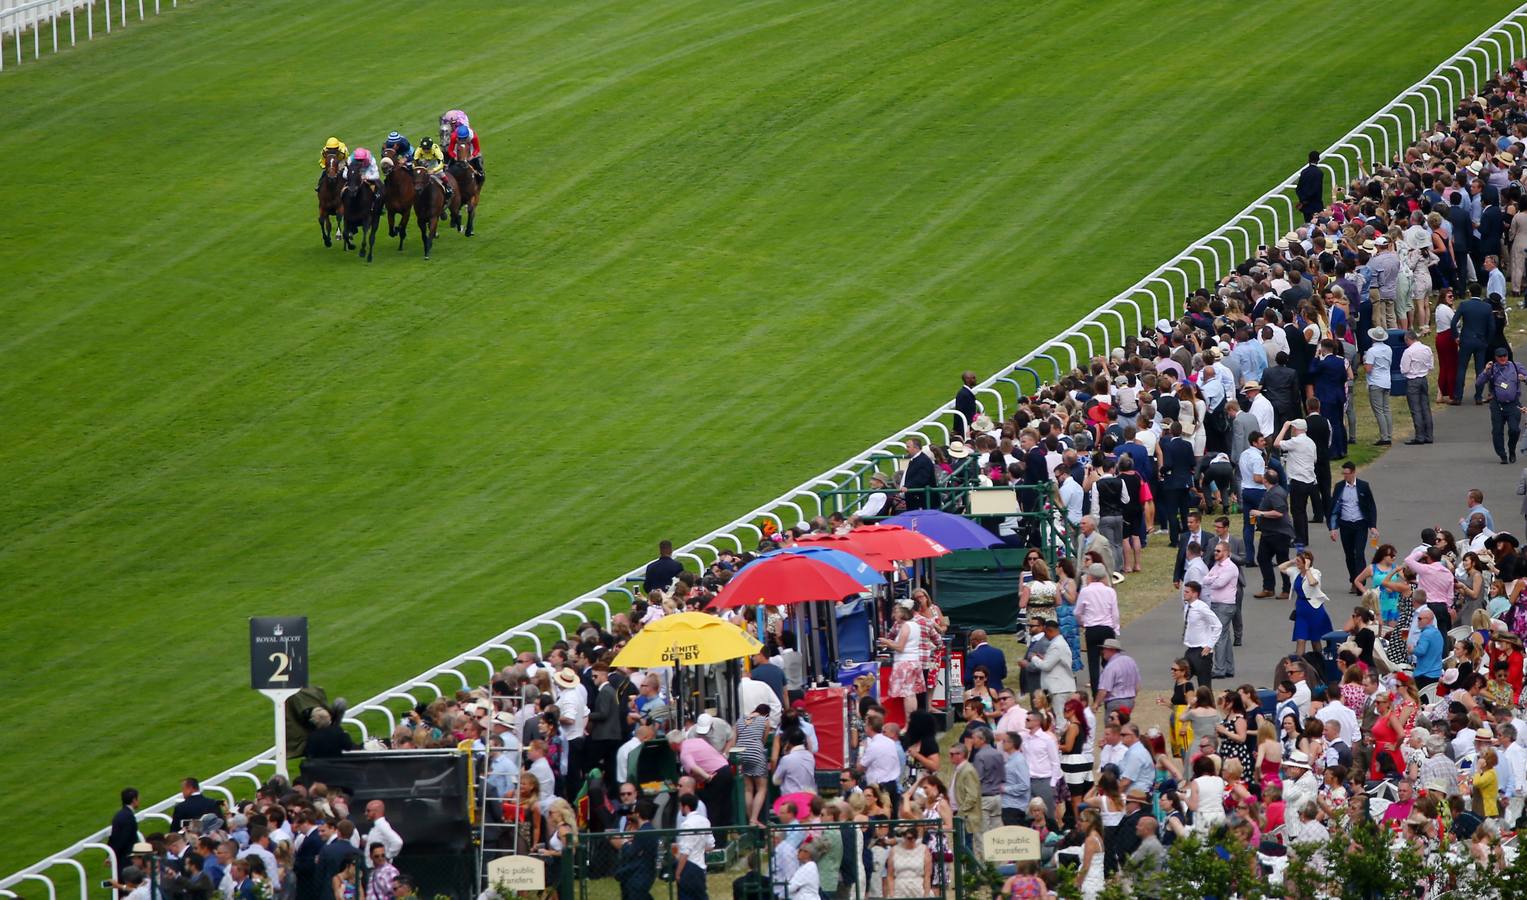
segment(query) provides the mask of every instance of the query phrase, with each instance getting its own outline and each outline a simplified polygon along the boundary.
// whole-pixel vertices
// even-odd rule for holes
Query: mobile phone
[[[111,890],[115,887],[114,883],[110,880],[104,880],[99,883],[100,888]]]

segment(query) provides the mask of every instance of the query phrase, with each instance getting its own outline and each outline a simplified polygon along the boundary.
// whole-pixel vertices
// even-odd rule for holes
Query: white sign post
[[[274,705],[274,725],[277,774],[288,778],[285,702],[308,685],[307,617],[251,617],[250,622],[251,686],[271,699]]]

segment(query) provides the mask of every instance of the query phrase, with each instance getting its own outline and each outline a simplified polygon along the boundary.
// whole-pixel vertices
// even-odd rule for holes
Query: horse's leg
[[[321,210],[320,212],[319,221],[321,235],[326,247],[332,247],[332,241],[330,236],[328,218],[327,213]]]
[[[469,205],[465,234],[466,237],[471,237],[474,233],[475,213],[477,205],[477,197],[474,195]]]
[[[395,217],[394,211],[389,205],[387,209],[387,214],[389,226],[389,236],[396,236]]]
[[[409,208],[405,208],[400,221],[398,232],[399,243],[398,250],[401,252],[404,248],[404,243],[406,239],[407,228],[409,223]]]

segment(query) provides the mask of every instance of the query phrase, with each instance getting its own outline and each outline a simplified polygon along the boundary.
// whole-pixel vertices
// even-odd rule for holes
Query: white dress
[[[1095,900],[1105,887],[1104,860],[1105,853],[1100,841],[1095,850],[1080,889],[1084,900]]]
[[[1193,784],[1197,785],[1198,797],[1198,806],[1194,812],[1193,831],[1200,835],[1207,835],[1213,827],[1223,824],[1225,820],[1224,804],[1225,792],[1225,782],[1219,776],[1205,775],[1194,779]]]

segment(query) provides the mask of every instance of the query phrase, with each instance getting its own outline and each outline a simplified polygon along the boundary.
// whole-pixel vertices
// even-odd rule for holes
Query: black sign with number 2
[[[308,686],[308,622],[306,617],[252,617],[250,621],[251,685],[256,690],[303,689]]]

